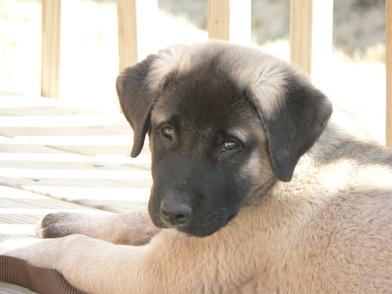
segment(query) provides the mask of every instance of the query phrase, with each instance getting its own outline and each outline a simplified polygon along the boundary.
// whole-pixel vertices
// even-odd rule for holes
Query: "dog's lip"
[[[199,230],[196,231],[192,230],[192,227],[188,225],[175,226],[175,228],[181,232],[188,234],[192,236],[199,237],[207,237],[214,234],[219,231],[227,225],[236,215],[236,213],[234,213],[227,216],[226,215],[226,220],[217,227],[212,230],[210,230],[204,231],[206,230],[198,231]]]
[[[159,225],[163,228],[175,228],[180,230],[181,229],[186,229],[188,226],[188,224],[181,224],[175,225],[170,223],[163,219],[160,219],[160,223]]]
[[[211,232],[205,233],[195,233],[195,232],[189,224],[174,225],[162,220],[159,227],[166,229],[175,229],[179,231],[180,232],[187,234],[191,236],[201,237],[205,237],[210,235],[214,233],[220,229],[221,227]]]
[[[179,231],[187,233],[189,229],[189,224],[181,224],[177,225],[169,224],[165,224],[166,226],[166,228],[177,229]]]
[[[163,219],[159,218],[159,223],[156,224],[156,226],[165,229],[175,229],[179,231],[180,232],[187,234],[191,236],[200,237],[206,237],[211,235],[222,229],[224,227],[238,214],[236,213],[232,213],[230,214],[225,216],[225,220],[216,228],[212,230],[200,230],[200,227],[196,228],[192,226],[192,222],[188,222],[187,224],[182,224],[174,225],[168,222]]]
[[[180,228],[177,227],[176,229],[181,232],[187,234],[191,236],[196,237],[202,238],[207,237],[214,234],[220,230],[224,225],[210,231],[204,231],[192,230],[192,229],[188,227]]]

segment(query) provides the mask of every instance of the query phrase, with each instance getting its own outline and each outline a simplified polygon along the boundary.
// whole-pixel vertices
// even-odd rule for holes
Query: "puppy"
[[[74,286],[88,293],[352,293],[392,293],[392,153],[374,144],[355,140],[336,128],[330,120],[332,107],[328,99],[294,68],[257,50],[219,42],[209,42],[192,46],[176,46],[162,51],[125,70],[117,79],[117,89],[123,111],[134,132],[132,157],[139,155],[148,134],[152,160],[153,183],[148,210],[101,217],[59,213],[46,216],[37,228],[39,236],[51,239],[36,239],[33,245],[9,251],[8,255],[24,258],[33,264],[56,269]]]

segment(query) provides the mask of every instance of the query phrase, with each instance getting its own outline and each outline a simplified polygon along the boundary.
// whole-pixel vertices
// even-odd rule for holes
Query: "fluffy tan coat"
[[[340,131],[330,122],[318,141],[299,161],[293,179],[289,183],[277,181],[268,162],[267,149],[254,154],[245,166],[255,183],[265,180],[264,191],[259,191],[245,202],[236,217],[213,235],[203,238],[193,237],[172,229],[159,230],[153,226],[145,212],[141,211],[118,215],[97,217],[68,214],[52,214],[44,218],[37,229],[38,235],[42,236],[49,225],[59,225],[63,228],[62,235],[73,235],[55,239],[30,239],[30,245],[16,249],[13,240],[6,240],[0,243],[0,249],[7,254],[27,259],[33,264],[58,270],[74,286],[88,293],[258,293],[392,293],[392,153],[374,144],[357,141]],[[253,90],[270,94],[267,111],[271,116],[281,103],[272,99],[280,90],[264,84],[264,88]],[[148,77],[155,80],[171,71],[161,63],[160,68]],[[255,68],[258,80],[264,74],[268,75],[273,67],[269,61],[268,66]],[[176,66],[184,70],[189,59],[170,63],[166,66]],[[230,71],[247,80],[248,71]],[[228,55],[229,60],[235,59],[236,49]]]
[[[244,206],[237,217],[226,226],[211,236],[204,238],[191,237],[174,230],[160,230],[152,228],[147,218],[140,217],[140,212],[110,217],[113,223],[105,221],[112,229],[111,234],[93,235],[103,231],[103,224],[91,222],[78,232],[124,244],[124,234],[129,239],[125,242],[139,244],[146,240],[145,234],[155,235],[150,242],[142,246],[115,245],[81,235],[73,235],[64,238],[40,240],[34,245],[8,252],[8,254],[25,258],[38,265],[58,269],[75,287],[91,293],[392,293],[392,192],[391,154],[379,147],[356,142],[335,132],[330,127],[314,147],[301,159],[294,179],[289,183],[277,182],[265,196]],[[325,156],[329,151],[343,156],[326,162]],[[68,220],[69,224],[82,221],[82,216],[73,215]],[[352,153],[359,148],[366,150],[357,155]],[[118,236],[117,240],[109,239],[114,235]],[[3,242],[3,249],[7,247],[7,242]]]

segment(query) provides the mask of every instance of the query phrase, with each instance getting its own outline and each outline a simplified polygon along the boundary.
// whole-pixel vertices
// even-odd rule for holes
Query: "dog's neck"
[[[366,189],[372,187],[392,189],[392,153],[376,143],[360,141],[340,130],[331,122],[314,146],[301,158],[296,168],[293,179],[289,182],[282,182],[272,178],[265,180],[263,184],[248,201],[244,203],[243,209],[254,210],[254,222],[266,229],[274,222],[274,226],[291,227],[290,223],[302,224],[316,211],[332,199],[341,195],[340,191],[356,189]],[[274,211],[274,215],[270,215],[270,211]],[[391,181],[384,181],[389,177]]]

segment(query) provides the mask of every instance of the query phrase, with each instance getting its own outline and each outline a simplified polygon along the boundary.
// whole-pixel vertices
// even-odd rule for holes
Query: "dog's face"
[[[263,171],[273,176],[267,160],[265,166],[259,165],[254,166],[254,160],[258,161],[267,146],[259,117],[244,95],[224,74],[215,72],[212,78],[200,69],[179,77],[172,77],[151,110],[150,145],[152,156],[152,166],[153,186],[148,209],[155,225],[162,227],[174,226],[180,230],[196,236],[206,236],[218,230],[236,215],[243,199],[249,195],[250,191]]]
[[[146,132],[150,137],[153,184],[149,205],[149,210],[153,223],[159,227],[172,227],[195,236],[207,236],[217,231],[236,215],[245,199],[257,196],[266,184],[276,179],[287,181],[291,179],[297,161],[314,142],[323,130],[331,112],[331,106],[324,96],[310,85],[297,73],[284,64],[250,49],[218,43],[210,43],[197,47],[183,47],[179,50],[164,51],[157,55],[149,57],[137,65],[126,70],[117,80],[117,88],[124,113],[134,129],[134,142],[132,156],[136,156],[141,150]]]

